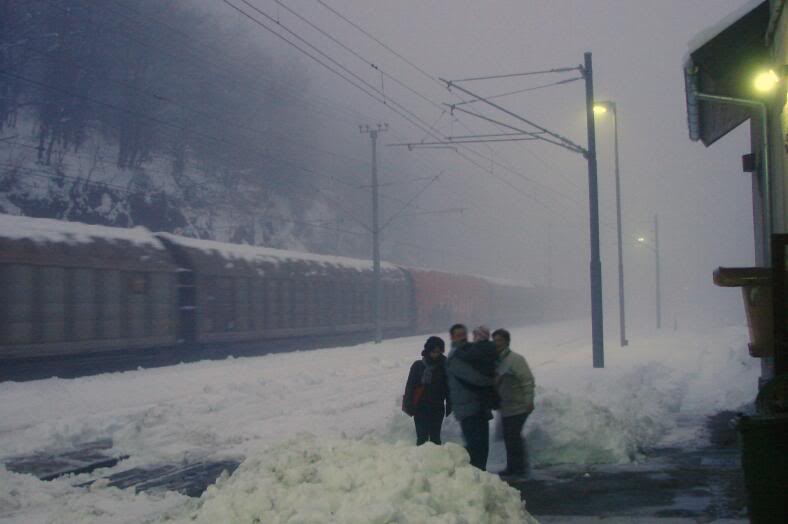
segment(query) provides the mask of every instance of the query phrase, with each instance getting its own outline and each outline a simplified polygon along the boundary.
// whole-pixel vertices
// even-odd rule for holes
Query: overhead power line
[[[486,100],[501,98],[538,90],[570,83],[583,80],[583,76],[575,77],[537,86],[526,88],[499,94],[485,97]],[[479,98],[453,104],[454,107],[475,103],[482,100]]]
[[[322,0],[317,0],[321,5],[350,25],[416,70],[421,74],[431,81],[444,88],[444,84],[440,80],[417,65],[380,40],[357,24],[353,22],[336,10]],[[511,174],[537,185],[543,187],[547,190],[574,202],[576,199],[568,197],[559,191],[553,188],[524,175],[508,166],[501,164],[491,157],[487,157],[467,145],[459,146],[464,150],[474,155],[479,156],[497,167],[500,167]],[[562,68],[558,70],[550,70],[545,72],[556,72],[576,70],[579,68]],[[452,93],[460,99],[460,103],[466,103],[469,101],[454,93]],[[438,145],[425,147],[445,148],[454,146]],[[441,139],[428,131],[426,136],[432,136],[440,141]],[[539,74],[544,72],[536,71],[528,74]],[[487,172],[497,178],[491,170]],[[429,127],[430,131],[434,126],[434,124]],[[529,149],[524,149],[528,152],[531,153]],[[488,143],[483,145],[490,147]],[[469,129],[466,125],[462,124],[467,129]],[[460,155],[463,159],[466,156]],[[365,62],[369,62],[365,58]],[[431,103],[436,104],[432,100]]]
[[[343,20],[374,41],[382,47],[419,72],[424,76],[433,81],[437,81],[434,76],[418,66],[374,36],[361,27],[350,20],[322,0],[315,0],[321,5]]]
[[[425,130],[429,124],[423,121],[419,116],[414,114],[390,98],[382,99],[376,94],[377,88],[372,87],[372,92],[346,76],[287,38],[228,0],[221,0],[226,4],[267,31],[273,34],[298,50],[330,71],[360,90],[375,100],[381,103],[419,129]],[[529,193],[512,184],[464,155],[458,152],[459,156],[471,162],[505,183],[527,198],[538,203],[543,206],[545,205]],[[429,132],[430,136],[441,139],[433,133]],[[467,149],[474,154],[479,155],[475,150]],[[284,27],[281,23],[275,20],[279,27]],[[239,0],[245,4],[250,5],[246,0]],[[257,8],[251,6],[254,10],[260,12]],[[306,42],[302,37],[298,36],[300,40]],[[291,30],[285,29],[290,33],[294,34]],[[271,18],[269,14],[262,15]],[[319,54],[326,54],[320,50]],[[392,102],[388,105],[387,101]],[[468,146],[460,146],[466,148]]]
[[[465,82],[481,80],[501,79],[537,75],[555,73],[562,73],[574,71],[580,71],[583,69],[579,66],[567,67],[536,71],[523,72],[519,73],[506,74],[486,76],[475,77],[452,80],[453,83],[460,82]]]

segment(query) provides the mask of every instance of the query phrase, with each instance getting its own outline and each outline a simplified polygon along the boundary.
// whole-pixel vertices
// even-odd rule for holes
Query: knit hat
[[[473,334],[476,339],[481,340],[489,340],[491,331],[490,328],[484,325],[481,325],[473,330]]]
[[[442,354],[445,349],[445,343],[443,339],[439,337],[435,336],[430,336],[427,340],[424,345],[424,349],[422,353],[425,356],[430,353],[434,349],[438,348]]]

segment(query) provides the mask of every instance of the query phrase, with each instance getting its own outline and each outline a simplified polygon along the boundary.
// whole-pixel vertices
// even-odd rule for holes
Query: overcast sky
[[[633,241],[640,235],[652,240],[651,223],[656,212],[660,214],[666,323],[671,324],[702,308],[714,315],[741,318],[738,292],[714,288],[710,277],[715,266],[752,265],[753,251],[750,179],[740,171],[740,156],[748,151],[748,130],[744,125],[709,149],[688,140],[681,65],[691,38],[748,2],[741,0],[541,0],[324,0],[330,5],[431,75],[451,79],[580,65],[585,51],[593,51],[596,99],[615,100],[619,109],[625,251],[628,290],[634,321],[647,326],[653,317],[654,279],[653,251]],[[586,289],[588,280],[588,206],[586,165],[582,157],[548,144],[529,142],[473,147],[487,159],[467,153],[485,168],[476,167],[449,150],[415,150],[386,147],[386,143],[423,140],[426,134],[388,109],[398,102],[443,134],[493,133],[493,127],[467,116],[442,114],[440,104],[458,99],[346,23],[315,0],[294,0],[283,2],[394,77],[387,78],[318,33],[271,0],[253,0],[255,5],[279,16],[280,20],[391,97],[386,108],[275,38],[260,32],[266,45],[309,70],[310,85],[298,87],[311,92],[321,102],[347,116],[342,122],[315,119],[315,126],[326,146],[363,158],[369,154],[369,142],[352,123],[388,122],[392,129],[381,137],[382,177],[385,183],[445,173],[415,200],[414,211],[468,208],[463,214],[407,216],[393,223],[386,239],[435,248],[434,254],[420,258],[432,266],[547,282]],[[503,105],[582,144],[586,143],[582,81],[499,99]],[[611,126],[608,119],[597,123],[607,333],[617,331],[615,218]],[[570,73],[463,84],[488,96],[574,76]],[[407,247],[390,242],[383,247],[387,257],[401,262],[414,258]],[[403,198],[419,193],[423,180],[384,189]],[[396,212],[398,204],[384,200],[384,216]]]

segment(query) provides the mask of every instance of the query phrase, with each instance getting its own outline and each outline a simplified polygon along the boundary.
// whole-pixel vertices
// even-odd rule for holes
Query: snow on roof
[[[688,43],[688,50],[683,59],[683,63],[687,64],[690,58],[690,55],[699,49],[741,18],[768,0],[748,0],[739,8],[735,10],[715,24],[697,33]]]
[[[93,242],[98,239],[110,242],[119,241],[128,241],[135,245],[163,249],[163,245],[146,229],[141,227],[125,228],[101,226],[61,220],[38,218],[4,214],[0,214],[0,238],[12,240],[29,239],[37,243],[64,243],[73,245]]]
[[[325,266],[347,268],[362,271],[372,271],[372,261],[339,256],[323,255],[304,252],[291,251],[257,246],[233,244],[181,236],[164,233],[159,233],[160,236],[169,240],[178,245],[207,252],[216,252],[223,258],[229,260],[242,260],[250,262],[269,262],[274,264],[287,261],[307,261],[319,263]],[[382,261],[381,266],[382,270],[400,270],[397,266]]]

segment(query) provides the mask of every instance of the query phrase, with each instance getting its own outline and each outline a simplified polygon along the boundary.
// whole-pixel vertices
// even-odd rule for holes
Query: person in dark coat
[[[489,448],[489,420],[493,418],[491,410],[496,407],[494,381],[494,377],[497,353],[494,344],[488,341],[480,341],[476,343],[469,343],[467,339],[467,328],[461,324],[455,324],[450,330],[452,345],[446,364],[449,388],[455,417],[460,424],[471,465],[482,470],[486,470]]]
[[[451,413],[451,409],[445,367],[446,358],[443,354],[445,350],[445,343],[440,337],[432,336],[426,340],[422,354],[422,359],[414,362],[410,369],[403,398],[403,411],[414,418],[417,437],[417,445],[422,445],[428,440],[437,445],[441,445],[441,431],[443,418]]]
[[[490,339],[490,330],[486,326],[482,325],[473,330],[473,342],[464,341],[457,345],[456,357],[468,363],[477,371],[486,376],[491,377],[495,376],[497,362],[498,352],[495,345]],[[482,395],[495,397],[496,393],[493,387],[488,387],[486,391],[482,390]],[[497,406],[491,406],[495,409]]]

